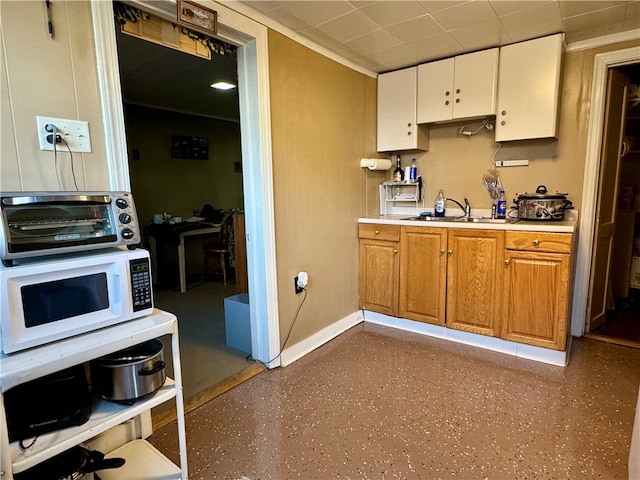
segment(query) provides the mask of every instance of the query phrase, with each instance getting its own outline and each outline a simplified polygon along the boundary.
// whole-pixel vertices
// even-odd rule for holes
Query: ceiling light
[[[228,90],[232,89],[236,87],[235,85],[227,82],[221,81],[217,82],[210,85],[211,87],[220,90]]]

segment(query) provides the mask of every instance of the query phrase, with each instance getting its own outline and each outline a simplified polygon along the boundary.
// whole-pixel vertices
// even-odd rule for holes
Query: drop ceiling
[[[625,32],[632,37],[640,38],[640,1],[591,0],[587,1],[480,0],[356,1],[336,0],[326,1],[303,0],[289,1],[268,0],[264,1],[226,1],[222,3],[270,27],[321,47],[372,74],[380,73],[455,55],[508,44],[564,31],[567,44],[598,37]],[[236,59],[216,56],[210,61],[118,33],[117,37],[124,102],[238,121],[237,91],[215,92],[208,86],[216,80],[236,81]]]

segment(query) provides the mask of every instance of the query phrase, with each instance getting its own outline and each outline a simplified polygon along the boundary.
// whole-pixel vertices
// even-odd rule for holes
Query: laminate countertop
[[[398,214],[364,217],[358,218],[358,223],[367,224],[381,224],[405,226],[419,226],[435,228],[478,229],[516,231],[563,233],[575,233],[578,225],[578,211],[565,212],[565,220],[538,221],[522,220],[515,218],[510,218],[503,220],[485,219],[477,222],[463,221],[456,217],[445,217],[447,220],[411,220],[416,215]],[[476,215],[472,213],[471,217],[484,217],[485,215]]]

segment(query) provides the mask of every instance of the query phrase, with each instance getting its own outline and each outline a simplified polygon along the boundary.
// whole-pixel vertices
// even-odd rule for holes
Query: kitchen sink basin
[[[487,217],[477,217],[471,216],[469,217],[458,217],[454,219],[455,222],[474,223],[492,223],[499,224],[510,223],[514,223],[519,220],[516,218],[510,218],[502,219]]]
[[[451,221],[457,217],[446,217],[424,216],[412,216],[414,217],[409,217],[403,218],[400,220],[421,221],[432,221],[434,222]]]

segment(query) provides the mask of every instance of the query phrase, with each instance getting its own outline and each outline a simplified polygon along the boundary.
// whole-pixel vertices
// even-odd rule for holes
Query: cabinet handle
[[[441,254],[444,254],[445,252],[444,248],[443,250],[442,248],[440,251]]]
[[[447,106],[451,103],[447,100],[445,103],[446,106],[447,104]]]
[[[456,99],[456,103],[460,103],[460,99],[458,99],[460,98]]]
[[[506,115],[506,111],[504,110],[502,110],[501,113],[501,115],[505,116]]]
[[[412,123],[408,123],[407,126],[407,127],[411,127],[412,125]]]
[[[377,235],[381,232],[379,230],[375,230],[375,232],[373,232]]]
[[[407,132],[407,135],[410,136],[412,135],[412,132]]]
[[[447,90],[445,93],[446,96],[449,96],[450,94],[449,90],[448,92]]]
[[[452,250],[450,248],[448,251],[447,249],[447,252],[450,256],[452,254]]]
[[[536,239],[533,241],[533,245],[537,246],[538,244],[539,246],[539,240]]]
[[[460,89],[456,89],[456,93],[458,93],[458,94],[462,91]]]
[[[398,251],[399,250],[395,249],[393,251],[394,254],[398,253]]]
[[[508,259],[507,259],[504,261],[505,265],[509,265],[510,264],[510,260]]]
[[[501,125],[504,125],[502,126],[506,125],[506,122],[505,121],[501,121]]]

